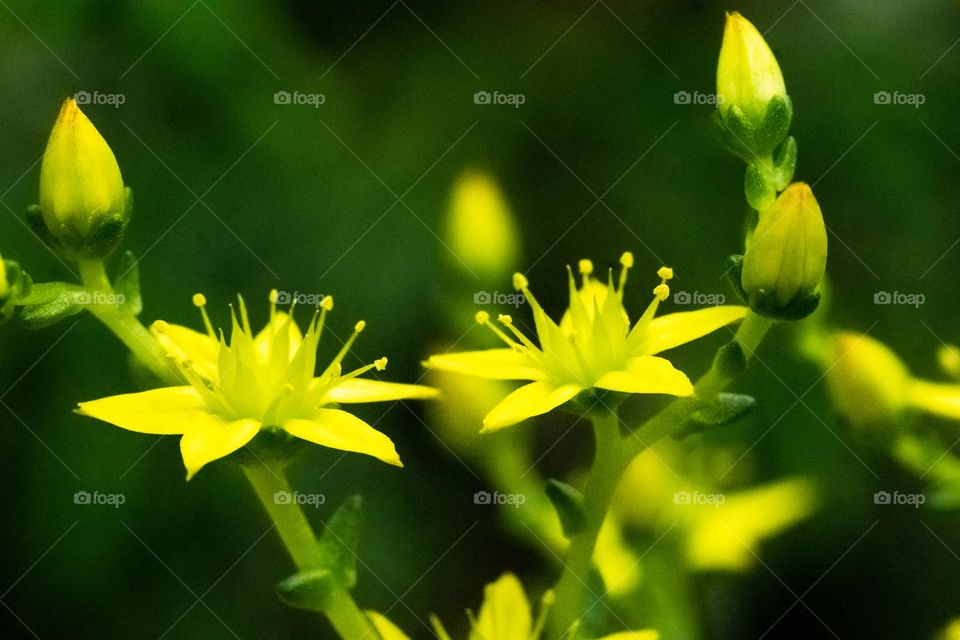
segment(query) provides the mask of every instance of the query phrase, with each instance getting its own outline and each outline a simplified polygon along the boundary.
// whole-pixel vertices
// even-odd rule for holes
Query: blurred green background
[[[338,306],[327,326],[344,336],[359,317],[370,323],[354,352],[365,361],[389,354],[391,380],[420,377],[419,361],[436,343],[462,335],[473,319],[449,317],[450,296],[508,289],[508,282],[452,282],[453,260],[439,237],[451,186],[465,168],[488,169],[503,187],[523,234],[524,269],[550,311],[563,310],[563,266],[585,256],[612,265],[624,249],[638,256],[631,304],[646,304],[648,285],[661,262],[677,269],[676,289],[731,294],[721,276],[724,258],[741,247],[743,166],[717,144],[707,104],[677,104],[675,93],[711,94],[725,10],[737,9],[757,24],[777,53],[796,112],[793,128],[801,149],[797,177],[813,185],[829,227],[834,321],[892,343],[917,373],[933,376],[939,340],[957,340],[960,176],[959,6],[941,0],[857,0],[484,2],[95,2],[41,3],[7,0],[0,9],[0,149],[0,251],[42,280],[72,278],[23,225],[23,210],[37,200],[39,160],[61,101],[78,91],[123,95],[124,104],[82,106],[112,147],[137,200],[126,246],[140,256],[146,319],[198,323],[189,295],[203,290],[219,322],[237,291],[250,302],[255,322],[264,320],[269,289],[336,294]],[[88,316],[79,316],[42,332],[29,333],[12,322],[0,332],[0,405],[3,497],[0,636],[75,638],[317,637],[318,618],[283,607],[272,594],[273,584],[293,570],[267,522],[244,478],[228,463],[216,463],[185,484],[176,439],[131,434],[70,413],[77,402],[133,389],[121,346]],[[764,565],[743,577],[701,576],[703,627],[708,638],[741,638],[772,637],[830,637],[855,638],[924,638],[960,610],[960,526],[953,516],[873,506],[872,493],[914,482],[890,463],[860,446],[829,409],[819,372],[794,354],[780,328],[761,351],[762,362],[737,384],[760,398],[759,411],[724,437],[750,444],[770,429],[750,453],[760,479],[800,473],[816,476],[827,491],[820,514],[764,547]],[[495,512],[472,501],[484,481],[433,435],[419,405],[362,408],[360,412],[393,438],[407,466],[402,472],[369,459],[313,448],[294,467],[294,483],[301,491],[325,493],[328,503],[309,516],[318,524],[342,497],[361,491],[368,505],[358,600],[385,612],[416,637],[428,637],[418,620],[433,611],[462,630],[464,607],[478,607],[482,584],[511,568],[537,591],[554,579],[556,568],[533,543],[508,534]],[[561,470],[589,463],[589,433],[580,428],[549,452],[542,465]],[[124,493],[127,502],[117,510],[74,505],[76,490]],[[681,351],[680,367],[702,371],[722,336]],[[924,294],[920,308],[873,304],[880,290]],[[562,416],[540,420],[538,437],[544,452],[570,422]],[[474,104],[476,91],[523,94],[522,106]],[[921,107],[875,103],[878,90],[926,96]],[[275,103],[280,92],[324,95],[321,106]]]

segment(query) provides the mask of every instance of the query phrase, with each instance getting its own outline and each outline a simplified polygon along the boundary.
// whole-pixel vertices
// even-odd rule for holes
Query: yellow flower
[[[453,252],[483,280],[491,280],[505,276],[513,269],[519,252],[518,234],[510,211],[499,188],[492,178],[485,174],[472,172],[463,175],[455,185],[451,202],[446,234]]]
[[[316,352],[326,317],[333,306],[333,298],[326,297],[303,335],[291,314],[275,310],[276,291],[272,292],[269,324],[255,336],[252,332],[244,302],[239,298],[240,318],[233,312],[230,342],[215,333],[205,309],[205,298],[199,293],[193,299],[201,311],[207,334],[161,321],[154,323],[152,330],[190,384],[116,396],[79,404],[78,412],[132,431],[165,435],[181,434],[181,451],[189,480],[204,465],[238,450],[252,440],[261,429],[281,429],[290,435],[327,447],[370,455],[390,464],[403,466],[390,439],[357,417],[335,406],[342,404],[434,397],[437,393],[429,387],[383,382],[359,377],[371,369],[383,370],[387,363],[386,357],[344,374],[341,363],[366,323],[358,321],[350,338],[319,376],[315,376]]]
[[[540,638],[549,608],[553,601],[552,591],[544,595],[537,618],[535,620],[530,603],[519,580],[512,573],[506,573],[495,582],[487,585],[484,590],[484,600],[478,615],[470,614],[471,628],[468,640],[536,640]],[[410,640],[407,636],[382,615],[375,612],[366,612],[384,640]],[[601,640],[659,640],[659,635],[655,630],[621,632],[606,636]],[[432,616],[431,620],[437,637],[441,640],[450,640],[450,636],[438,619]]]
[[[725,495],[717,505],[679,505],[677,510],[686,509],[686,526],[689,531],[686,541],[686,553],[688,564],[699,570],[712,570],[743,571],[755,565],[758,544],[811,516],[817,505],[817,493],[811,481],[801,478],[792,478],[762,487],[756,487]]]
[[[906,366],[889,347],[869,336],[840,331],[832,339],[831,359],[825,361],[827,385],[837,410],[853,424],[859,426],[871,426],[895,421],[910,409],[954,420],[960,420],[960,384],[933,382],[913,377]]]
[[[120,241],[129,218],[128,198],[117,162],[108,144],[87,117],[82,113],[73,99],[66,99],[51,133],[41,164],[39,203],[44,225],[70,257],[95,259],[102,258],[111,252]]]
[[[960,640],[960,617],[954,619],[945,627],[940,631],[935,640]]]
[[[688,396],[695,392],[688,378],[667,360],[653,355],[699,338],[721,327],[744,317],[747,309],[736,306],[724,306],[654,317],[659,304],[669,296],[668,280],[672,278],[672,270],[664,266],[657,272],[662,282],[654,290],[654,299],[637,321],[632,324],[623,305],[623,292],[629,268],[633,265],[633,254],[625,253],[621,259],[622,268],[617,286],[610,271],[607,285],[592,277],[593,265],[587,259],[580,262],[582,285],[578,290],[572,271],[568,269],[570,304],[559,325],[548,316],[530,291],[526,277],[518,273],[514,275],[514,285],[532,307],[539,346],[515,326],[510,316],[500,315],[498,320],[511,332],[512,337],[491,323],[487,312],[478,312],[476,320],[490,328],[507,346],[503,348],[431,356],[425,366],[493,379],[532,381],[509,394],[483,420],[483,432],[496,430],[548,412],[572,399],[583,390],[596,389],[630,394],[641,393]]]
[[[737,12],[727,14],[723,40],[719,57],[717,73],[717,91],[720,110],[725,110],[735,106],[757,124],[762,120],[770,100],[775,97],[787,98],[784,79],[776,59],[763,37],[751,23]]]

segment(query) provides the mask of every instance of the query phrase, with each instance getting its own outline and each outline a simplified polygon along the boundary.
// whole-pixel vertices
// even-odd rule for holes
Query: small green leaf
[[[584,499],[582,494],[571,486],[556,479],[549,479],[546,484],[546,494],[553,505],[559,517],[564,535],[569,539],[581,531],[586,527],[586,514],[584,508]]]
[[[751,396],[732,393],[720,393],[712,399],[701,403],[688,417],[678,430],[672,435],[675,439],[680,440],[692,434],[728,425],[740,419],[752,411],[756,405],[756,400]]]
[[[337,508],[320,537],[319,543],[323,565],[345,589],[350,589],[355,586],[357,577],[356,568],[357,549],[360,538],[363,500],[361,496],[355,495],[347,499]]]
[[[115,283],[115,292],[120,298],[120,311],[125,314],[135,316],[141,312],[143,307],[140,284],[138,261],[131,251],[126,251],[122,256],[118,270],[118,276]]]
[[[291,607],[321,612],[329,605],[332,592],[340,588],[336,579],[331,572],[325,569],[316,569],[297,573],[285,579],[277,585],[276,590],[281,601]]]
[[[64,319],[81,312],[88,301],[89,293],[78,287],[64,283],[42,283],[33,286],[31,293],[26,300],[26,304],[20,314],[20,321],[27,329],[39,329],[54,325]]]

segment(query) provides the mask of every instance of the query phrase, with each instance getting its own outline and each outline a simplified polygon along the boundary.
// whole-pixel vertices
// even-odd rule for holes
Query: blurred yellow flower
[[[534,618],[532,608],[520,582],[512,573],[506,573],[495,582],[487,585],[484,590],[484,599],[479,614],[475,616],[469,612],[471,625],[469,640],[538,640],[542,633],[545,620],[553,600],[552,591],[544,595],[538,615]],[[375,612],[367,612],[384,640],[410,640],[407,636],[382,615]],[[621,632],[605,636],[602,640],[659,640],[659,634],[653,630]],[[450,635],[436,617],[430,617],[439,640],[451,640]]]
[[[722,495],[723,499],[710,504],[689,504],[676,511],[682,514],[688,531],[685,547],[687,560],[691,567],[701,570],[743,571],[755,565],[758,545],[810,516],[817,506],[816,489],[808,479],[793,478],[768,485]]]
[[[894,352],[884,344],[868,336],[847,332],[838,332],[830,338],[832,348],[827,359],[823,364],[826,370],[826,381],[834,403],[840,413],[854,425],[867,426],[896,421],[908,408],[954,420],[960,420],[960,384],[933,382],[913,377],[906,366]]]
[[[327,313],[333,306],[332,297],[325,297],[304,335],[290,314],[275,310],[276,292],[271,293],[270,319],[266,327],[254,336],[243,299],[239,299],[240,318],[232,312],[232,329],[229,345],[221,332],[216,334],[205,309],[205,298],[197,293],[193,302],[200,308],[207,334],[158,320],[151,328],[189,384],[115,396],[79,404],[78,412],[132,431],[165,435],[181,435],[181,451],[188,479],[209,462],[224,457],[246,445],[263,428],[283,430],[293,436],[330,448],[367,454],[397,466],[402,466],[391,439],[350,413],[334,407],[340,404],[386,401],[413,398],[432,398],[437,392],[429,387],[383,382],[359,377],[372,369],[382,370],[387,364],[386,357],[347,373],[342,372],[342,361],[366,323],[358,321],[350,338],[319,376],[315,376],[316,352]]]
[[[424,364],[429,367],[492,379],[532,381],[510,394],[489,412],[483,420],[483,431],[488,432],[516,424],[528,418],[546,413],[572,399],[585,389],[598,389],[630,394],[643,393],[689,396],[695,391],[687,376],[665,359],[653,355],[696,339],[744,317],[747,309],[737,306],[720,306],[654,318],[660,303],[669,296],[668,280],[673,276],[672,270],[664,266],[657,272],[662,281],[654,290],[654,299],[637,321],[632,324],[623,305],[623,293],[629,268],[633,266],[633,254],[625,253],[621,259],[622,268],[617,286],[610,271],[606,285],[592,277],[593,265],[588,259],[580,261],[582,284],[578,290],[573,274],[569,269],[569,307],[558,325],[548,316],[530,291],[526,277],[519,273],[514,275],[514,285],[532,307],[539,346],[516,327],[510,316],[500,315],[498,320],[511,333],[512,337],[494,325],[486,312],[478,312],[476,320],[491,329],[508,347],[504,348],[434,355]]]
[[[483,280],[497,279],[508,274],[516,262],[519,251],[519,242],[517,230],[509,208],[496,182],[487,173],[469,172],[461,176],[455,184],[451,201],[446,233],[450,247],[460,260],[478,275]]]

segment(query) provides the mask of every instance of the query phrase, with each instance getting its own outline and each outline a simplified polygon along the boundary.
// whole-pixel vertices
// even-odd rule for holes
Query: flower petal
[[[283,423],[283,428],[293,436],[324,446],[345,451],[361,453],[375,457],[389,464],[401,467],[403,466],[390,438],[375,429],[359,418],[345,411],[333,409],[316,409],[310,419],[291,419]]]
[[[604,637],[600,640],[660,640],[660,635],[657,631],[651,630],[645,630],[643,631],[629,631],[616,633]]]
[[[509,348],[483,350],[433,355],[426,361],[425,366],[448,371],[492,379],[511,380],[541,380],[545,377],[542,371],[531,365],[530,360],[522,354]]]
[[[525,385],[514,391],[505,398],[484,417],[481,433],[493,431],[516,424],[528,418],[546,413],[568,401],[582,391],[582,387],[572,384],[567,384],[559,386],[545,381],[537,381]]]
[[[377,632],[382,640],[409,640],[409,637],[405,634],[392,622],[380,613],[374,611],[368,610],[366,614],[373,624]]]
[[[124,394],[78,404],[78,413],[92,417],[131,431],[142,433],[164,435],[181,434],[190,429],[192,424],[209,413],[199,393],[190,386],[161,388],[137,393]]]
[[[478,615],[471,638],[476,637],[485,639],[508,640],[527,640],[531,634],[532,620],[531,607],[520,582],[513,573],[505,573],[496,582],[486,585],[484,592],[484,600]]]
[[[694,311],[673,313],[654,318],[641,341],[633,353],[637,355],[652,355],[695,340],[733,322],[741,319],[746,315],[747,307],[726,305],[701,309]]]
[[[261,422],[253,419],[242,419],[229,422],[217,415],[208,413],[193,422],[180,441],[181,452],[187,472],[187,480],[191,479],[200,469],[208,463],[226,456],[246,445],[260,430]]]
[[[193,365],[194,370],[207,380],[217,380],[219,342],[208,335],[183,326],[157,321],[151,326],[151,330],[166,352],[177,359],[190,361]]]
[[[953,420],[960,420],[960,385],[928,382],[921,380],[913,380],[910,385],[909,392],[910,404],[914,407],[929,413]]]
[[[329,402],[348,403],[359,403],[388,401],[406,399],[427,399],[439,396],[439,391],[431,387],[421,385],[393,383],[361,378],[354,378],[341,382],[327,392],[325,400]]]
[[[694,393],[693,385],[685,374],[677,369],[666,359],[653,356],[642,356],[631,359],[625,371],[615,371],[606,373],[593,385],[604,389],[626,393],[667,394],[677,396],[688,396]]]
[[[278,311],[272,317],[265,327],[259,332],[253,340],[254,348],[261,362],[269,362],[270,356],[275,348],[286,347],[287,353],[280,356],[288,363],[294,356],[303,341],[303,337],[296,323],[287,313]],[[284,328],[288,332],[285,337],[281,332]]]

